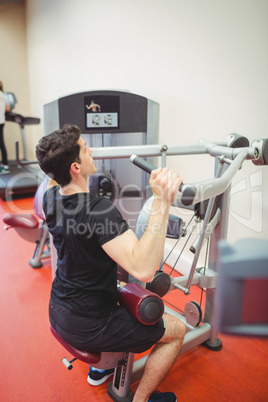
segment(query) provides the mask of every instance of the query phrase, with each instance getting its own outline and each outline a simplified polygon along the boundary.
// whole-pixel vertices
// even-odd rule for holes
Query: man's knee
[[[175,316],[168,314],[164,314],[163,316],[165,323],[166,330],[165,331],[165,335],[164,335],[166,338],[183,340],[184,337],[186,332],[186,328],[184,323]]]
[[[186,331],[186,327],[185,325],[179,318],[175,317],[176,321],[176,325],[175,323],[176,328],[177,329],[175,329],[179,337],[183,339],[185,335]]]

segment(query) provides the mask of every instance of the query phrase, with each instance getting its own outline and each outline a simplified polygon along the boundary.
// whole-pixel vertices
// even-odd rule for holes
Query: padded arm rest
[[[12,227],[18,227],[28,229],[34,229],[38,227],[39,223],[37,219],[34,215],[26,214],[18,214],[12,215],[8,213],[4,215],[3,220],[6,224]]]
[[[156,294],[146,289],[137,284],[133,283],[129,283],[122,287],[119,293],[119,301],[121,306],[123,307],[140,322],[145,325],[150,325],[154,324],[160,320],[164,312],[164,304],[161,298]]]

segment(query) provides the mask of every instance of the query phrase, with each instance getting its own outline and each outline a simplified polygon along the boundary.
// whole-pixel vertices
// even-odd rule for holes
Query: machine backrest
[[[42,208],[43,198],[43,196],[47,188],[48,178],[46,176],[40,184],[36,192],[34,197],[34,201],[33,208],[35,212],[39,217],[39,218],[44,220],[44,216]]]

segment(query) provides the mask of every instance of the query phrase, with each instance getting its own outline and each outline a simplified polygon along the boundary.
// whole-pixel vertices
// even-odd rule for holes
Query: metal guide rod
[[[192,283],[193,278],[196,268],[199,257],[201,252],[203,241],[205,235],[206,229],[210,219],[211,214],[215,200],[216,196],[209,199],[209,200],[206,213],[203,222],[202,228],[199,237],[194,258],[192,264],[189,274],[188,281],[187,281],[185,294],[189,294]],[[223,162],[221,162],[218,167],[215,178],[219,178],[221,175],[223,168]]]

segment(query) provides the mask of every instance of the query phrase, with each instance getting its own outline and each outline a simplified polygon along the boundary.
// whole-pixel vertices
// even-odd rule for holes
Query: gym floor
[[[84,362],[75,362],[72,370],[68,371],[61,362],[62,357],[72,358],[53,337],[50,333],[48,318],[48,303],[51,284],[51,271],[50,260],[45,260],[43,268],[35,270],[31,268],[28,262],[33,253],[34,245],[21,239],[13,229],[6,231],[0,223],[0,246],[1,258],[0,281],[0,307],[1,327],[0,338],[1,352],[0,393],[2,402],[33,402],[87,401],[100,402],[111,401],[106,392],[107,382],[99,387],[92,387],[86,382],[88,367]],[[174,391],[177,395],[178,401],[187,402],[243,401],[254,402],[268,401],[268,340],[264,339],[235,337],[219,334],[224,346],[220,352],[210,351],[200,345],[177,359],[169,374],[159,387],[159,391]],[[6,212],[32,213],[33,198],[27,198],[9,202],[0,201],[0,222]],[[185,303],[192,300],[199,302],[199,290],[194,288],[190,300],[178,292],[172,292],[165,299],[182,309]],[[130,386],[134,393],[137,384]]]

